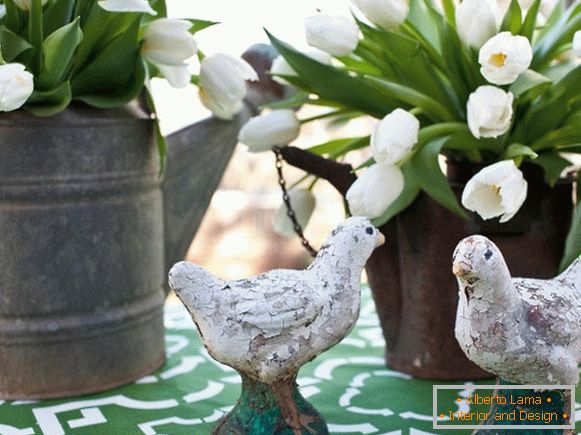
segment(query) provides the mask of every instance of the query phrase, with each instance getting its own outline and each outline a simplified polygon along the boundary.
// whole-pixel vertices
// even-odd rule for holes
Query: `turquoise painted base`
[[[494,429],[492,425],[496,424],[525,425],[543,425],[548,424],[542,418],[523,421],[522,419],[508,419],[501,422],[495,420],[494,416],[498,413],[505,412],[509,415],[515,410],[517,414],[522,411],[529,413],[538,413],[539,417],[545,415],[548,421],[551,416],[550,425],[569,425],[569,418],[563,417],[575,411],[571,411],[571,402],[568,397],[569,391],[563,390],[554,390],[534,393],[535,397],[540,397],[542,401],[541,405],[529,404],[531,405],[510,404],[510,398],[512,394],[513,402],[518,402],[519,397],[527,398],[531,396],[531,390],[520,390],[508,389],[506,390],[500,390],[494,393],[508,398],[507,403],[503,405],[496,403],[492,405],[490,409],[491,415],[486,424],[492,427],[489,429],[480,429],[473,432],[474,435],[521,435],[525,434],[530,435],[562,435],[575,433],[574,431],[565,429],[522,429],[518,430],[506,429]],[[499,380],[499,385],[512,385],[503,380]]]
[[[302,397],[298,389],[295,378],[282,381],[271,386],[251,379],[242,375],[242,394],[233,410],[220,420],[213,432],[214,435],[229,435],[233,434],[248,435],[302,435],[329,434],[328,429],[325,421],[315,408]]]

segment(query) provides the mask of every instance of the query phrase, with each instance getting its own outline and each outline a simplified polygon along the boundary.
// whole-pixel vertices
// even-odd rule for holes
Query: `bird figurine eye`
[[[374,233],[374,229],[371,227],[367,227],[366,229],[366,233],[370,235],[372,235]]]
[[[484,257],[487,261],[493,256],[493,252],[491,250],[487,250],[484,255]]]

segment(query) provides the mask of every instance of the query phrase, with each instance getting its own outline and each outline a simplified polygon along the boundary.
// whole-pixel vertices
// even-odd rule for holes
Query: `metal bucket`
[[[164,362],[163,300],[164,266],[163,205],[159,174],[159,159],[152,135],[152,123],[147,115],[136,110],[97,111],[72,107],[57,117],[42,119],[18,111],[0,118],[0,399],[14,399],[69,396],[99,391],[132,381],[157,368]]]

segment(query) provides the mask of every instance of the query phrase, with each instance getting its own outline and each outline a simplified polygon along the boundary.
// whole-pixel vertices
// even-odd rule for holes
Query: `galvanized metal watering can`
[[[234,121],[226,122],[211,118],[168,136],[168,162],[164,177],[159,176],[159,160],[151,117],[136,106],[117,110],[97,110],[84,107],[72,107],[56,117],[40,119],[19,111],[0,116],[0,399],[16,399],[62,397],[96,392],[133,381],[161,366],[165,359],[163,317],[166,276],[170,266],[184,257],[237,142],[238,130],[264,99],[272,97],[262,86],[250,90],[246,106]],[[268,70],[270,57],[259,50],[247,55],[251,62]]]

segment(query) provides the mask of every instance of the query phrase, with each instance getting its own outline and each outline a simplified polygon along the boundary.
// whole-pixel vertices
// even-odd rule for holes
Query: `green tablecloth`
[[[209,434],[216,421],[235,403],[240,391],[239,376],[230,368],[217,364],[206,354],[188,315],[182,305],[170,304],[166,308],[167,350],[169,359],[166,365],[153,375],[141,379],[137,383],[102,394],[65,400],[36,402],[0,402],[0,435],[52,435],[67,434],[98,435]],[[331,433],[362,434],[419,435],[438,433],[467,434],[466,430],[445,431],[432,429],[432,382],[411,379],[406,375],[385,369],[383,355],[384,343],[369,292],[364,289],[361,316],[355,329],[342,343],[304,367],[298,376],[303,395],[326,417]],[[469,383],[449,392],[450,409],[455,409],[454,399],[469,387]]]

